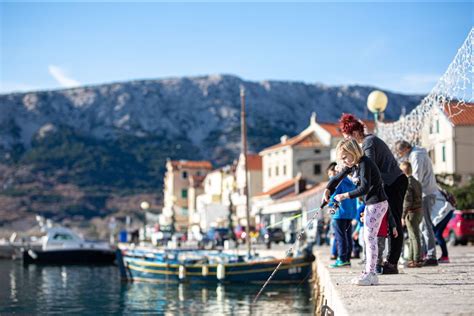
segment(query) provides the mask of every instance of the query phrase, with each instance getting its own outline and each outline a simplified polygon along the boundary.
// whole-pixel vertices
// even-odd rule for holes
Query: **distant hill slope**
[[[0,222],[10,223],[14,219],[1,214],[13,212],[13,208],[20,209],[22,214],[39,212],[60,219],[76,216],[90,218],[121,210],[121,202],[113,207],[108,204],[112,196],[126,196],[144,192],[157,194],[156,203],[159,204],[166,157],[178,159],[210,159],[217,166],[230,162],[238,156],[240,141],[240,86],[245,86],[247,99],[249,148],[253,153],[277,142],[283,134],[294,135],[306,127],[312,112],[316,112],[318,122],[336,121],[343,112],[351,112],[364,119],[366,111],[366,98],[375,87],[351,86],[331,87],[320,84],[276,81],[250,82],[227,74],[201,77],[135,81],[61,90],[0,95],[0,175]],[[422,96],[404,95],[387,92],[389,102],[386,114],[387,119],[397,119],[403,106],[409,111],[420,102]],[[62,193],[50,193],[60,185],[73,185],[81,197],[72,202]],[[36,201],[29,192],[28,186],[37,187]],[[48,196],[52,194],[56,197],[43,198],[38,196]]]

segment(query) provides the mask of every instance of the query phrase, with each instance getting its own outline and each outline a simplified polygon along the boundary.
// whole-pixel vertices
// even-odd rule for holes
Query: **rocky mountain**
[[[253,82],[229,75],[213,75],[200,77],[134,81],[51,91],[6,94],[0,95],[0,183],[0,226],[5,217],[11,221],[12,203],[24,213],[32,214],[38,212],[61,219],[77,216],[92,218],[120,211],[120,203],[110,204],[111,197],[154,193],[159,207],[165,161],[167,157],[175,159],[210,159],[217,166],[230,162],[238,156],[240,143],[240,87],[244,86],[246,93],[249,150],[256,152],[279,141],[280,136],[296,134],[307,126],[311,113],[316,112],[318,122],[334,122],[344,112],[353,113],[362,118],[367,117],[366,98],[375,87],[351,86],[332,87],[321,84],[310,84],[299,82],[269,81]],[[385,118],[396,119],[404,108],[409,111],[420,102],[422,96],[387,93],[389,100]],[[77,191],[73,198],[57,188],[62,186]],[[28,186],[35,188],[36,200],[32,198]],[[21,201],[18,206],[11,201]]]

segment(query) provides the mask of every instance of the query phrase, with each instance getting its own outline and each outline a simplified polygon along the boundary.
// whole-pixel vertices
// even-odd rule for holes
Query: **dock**
[[[330,258],[329,247],[314,247],[316,258],[314,266],[315,274],[315,291],[316,315],[441,315],[474,315],[474,246],[464,246],[450,247],[449,252],[451,263],[432,267],[412,268],[404,268],[399,266],[399,275],[379,275],[379,286],[357,286],[350,283],[351,279],[359,275],[365,266],[358,264],[361,259],[353,259],[351,267],[335,268],[328,268],[332,262]]]

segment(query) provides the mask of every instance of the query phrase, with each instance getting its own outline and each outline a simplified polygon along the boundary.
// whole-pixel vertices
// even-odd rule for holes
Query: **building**
[[[206,175],[203,181],[203,193],[197,196],[196,201],[196,211],[190,221],[190,225],[198,225],[202,231],[206,231],[211,227],[227,227],[228,224],[229,212],[232,212],[231,197],[235,189],[235,169],[233,165],[228,165],[210,172]]]
[[[267,148],[259,153],[262,157],[263,179],[263,190],[252,199],[252,214],[256,219],[256,223],[260,225],[267,225],[282,222],[282,228],[290,239],[294,239],[296,231],[307,221],[303,215],[299,220],[289,222],[284,220],[300,214],[307,208],[308,201],[312,201],[313,207],[322,193],[321,183],[327,181],[326,169],[331,162],[335,161],[336,155],[335,149],[337,144],[343,137],[338,123],[316,123],[316,114],[312,113],[309,126],[299,134],[291,138],[283,136],[280,143]],[[374,122],[363,121],[369,134],[374,128]]]
[[[313,113],[308,127],[295,137],[289,138],[286,135],[281,137],[281,142],[265,149],[260,152],[260,156],[262,156],[263,180],[263,191],[268,191],[273,187],[295,178],[297,174],[301,173],[306,180],[313,183],[317,183],[326,180],[327,177],[324,171],[330,163],[331,143],[331,135],[324,130],[320,125],[316,123],[316,114]]]
[[[204,188],[203,183],[206,177],[201,175],[199,176],[195,176],[191,176],[190,178],[188,190],[188,206],[189,222],[189,226],[198,234],[199,230],[199,215],[197,211],[197,197],[204,193]],[[198,226],[195,230],[193,228],[194,225]]]
[[[457,183],[464,184],[471,180],[474,173],[474,165],[471,160],[474,155],[474,104],[458,104],[458,102],[445,103],[442,109],[434,106],[433,113],[423,132],[421,141],[421,145],[429,150],[429,154],[433,164],[433,169],[439,180],[451,185]]]
[[[174,217],[176,229],[182,231],[186,230],[189,222],[189,215],[188,211],[189,205],[189,200],[188,196],[190,184],[190,179],[197,176],[198,177],[207,175],[212,169],[212,163],[208,161],[168,160],[166,164],[166,171],[164,179],[164,205],[162,215],[160,222],[161,225],[170,225],[172,222],[172,218]]]
[[[235,222],[245,227],[247,224],[246,214],[247,202],[244,192],[246,183],[248,180],[248,193],[251,201],[253,197],[262,192],[262,157],[257,154],[247,154],[248,163],[247,164],[247,178],[245,171],[245,161],[243,154],[241,154],[237,163],[235,172],[236,186],[236,190],[232,197],[232,199],[236,212]],[[251,225],[254,225],[254,219],[251,217]]]

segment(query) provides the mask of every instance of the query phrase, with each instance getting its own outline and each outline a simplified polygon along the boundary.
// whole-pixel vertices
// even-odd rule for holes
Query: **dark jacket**
[[[376,136],[371,134],[366,136],[363,141],[362,147],[364,154],[374,162],[377,166],[380,171],[381,176],[383,180],[384,184],[389,186],[393,184],[397,178],[403,174],[401,170],[398,165],[398,163],[393,154],[385,142]]]
[[[373,161],[364,155],[361,158],[358,164],[350,168],[346,167],[339,173],[331,179],[327,185],[327,189],[330,189],[331,194],[335,191],[338,184],[348,175],[352,173],[358,183],[356,189],[348,192],[350,198],[352,199],[361,196],[365,196],[365,204],[368,205],[376,204],[387,200],[387,197],[384,191],[381,175],[377,167]]]
[[[414,176],[408,176],[408,184],[406,193],[404,198],[403,205],[403,213],[402,218],[405,218],[409,212],[416,212],[421,211],[422,207],[422,187],[419,181],[415,180]]]

